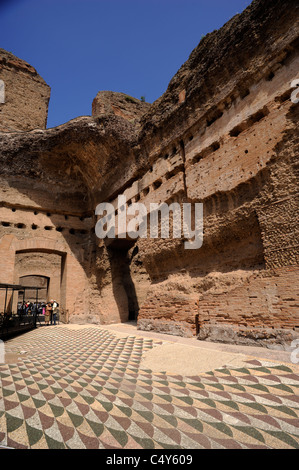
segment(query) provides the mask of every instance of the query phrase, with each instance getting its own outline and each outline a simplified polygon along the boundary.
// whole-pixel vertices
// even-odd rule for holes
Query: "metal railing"
[[[37,314],[29,315],[21,315],[9,313],[0,313],[0,338],[6,338],[13,335],[36,327],[37,318]]]

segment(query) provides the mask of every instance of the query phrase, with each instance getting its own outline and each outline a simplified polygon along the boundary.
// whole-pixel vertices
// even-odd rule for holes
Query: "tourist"
[[[52,309],[51,311],[50,322],[52,326],[53,318],[53,305],[54,301],[52,298],[50,302],[51,304]]]
[[[31,313],[32,315],[36,315],[37,313],[37,304],[35,303],[31,303],[30,306]]]
[[[59,304],[58,304],[55,299],[52,306],[53,308],[53,319],[54,325],[56,325],[56,321],[57,317]],[[52,325],[52,322],[51,323]]]
[[[49,325],[49,322],[52,315],[52,303],[50,302],[48,302],[46,306],[45,313],[45,324],[48,325]]]

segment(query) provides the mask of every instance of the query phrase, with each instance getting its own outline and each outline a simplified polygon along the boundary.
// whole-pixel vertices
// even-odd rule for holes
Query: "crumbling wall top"
[[[100,117],[106,115],[114,115],[122,117],[127,120],[131,121],[135,121],[139,120],[144,113],[148,111],[151,105],[150,104],[132,97],[126,94],[118,92],[106,91],[99,91],[97,95],[94,99],[92,105],[92,117]]]
[[[0,49],[0,78],[2,85],[2,94],[0,102],[0,132],[28,131],[34,129],[46,129],[48,110],[48,105],[50,97],[50,88],[42,77],[37,73],[36,69],[10,52]]]

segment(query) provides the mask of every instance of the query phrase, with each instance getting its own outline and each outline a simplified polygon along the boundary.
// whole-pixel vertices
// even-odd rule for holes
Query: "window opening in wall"
[[[229,135],[232,137],[237,137],[242,131],[242,130],[240,126],[236,126],[235,128],[230,131]]]
[[[221,147],[220,146],[219,142],[213,142],[215,143],[211,144],[211,151],[215,152],[217,150]]]
[[[266,78],[267,81],[270,81],[274,78],[275,74],[271,71]]]
[[[153,185],[154,190],[158,189],[162,184],[162,181],[160,180],[158,180],[154,182]]]
[[[196,155],[193,159],[192,162],[194,164],[195,164],[199,162],[203,157],[203,155],[201,154]]]
[[[241,98],[243,99],[250,94],[250,93],[249,89],[244,89],[246,90],[241,90],[240,95]]]
[[[218,111],[216,114],[209,119],[207,121],[207,127],[210,127],[215,121],[221,117],[222,117],[223,113],[224,112]]]

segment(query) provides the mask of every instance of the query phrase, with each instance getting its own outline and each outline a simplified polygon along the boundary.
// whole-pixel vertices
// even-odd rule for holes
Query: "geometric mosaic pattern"
[[[287,365],[251,359],[245,368],[222,368],[194,376],[185,376],[170,374],[164,371],[158,373],[140,368],[140,361],[144,352],[160,345],[162,341],[134,336],[121,338],[102,328],[88,328],[73,330],[64,327],[54,328],[41,327],[6,342],[6,351],[16,354],[22,350],[26,351],[26,357],[21,357],[14,363],[0,364],[0,445],[16,448],[69,449],[239,449],[299,448],[299,376]]]

